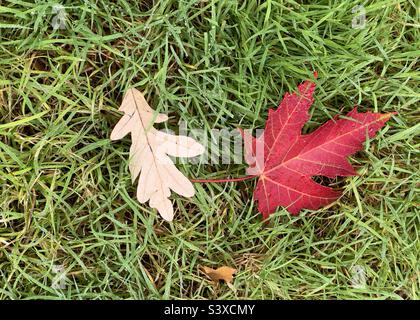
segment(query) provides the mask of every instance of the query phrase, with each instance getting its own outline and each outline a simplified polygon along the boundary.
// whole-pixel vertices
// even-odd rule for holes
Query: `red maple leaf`
[[[311,177],[318,176],[325,176],[331,178],[339,176],[352,176],[357,174],[346,158],[362,148],[363,144],[367,137],[372,138],[391,116],[393,113],[382,114],[369,112],[359,113],[356,108],[351,111],[343,118],[337,116],[309,134],[301,135],[302,128],[309,119],[308,110],[313,103],[314,83],[307,81],[298,86],[298,93],[287,93],[276,110],[270,109],[264,132],[259,138],[254,138],[248,133],[241,131],[245,141],[245,158],[249,166],[246,172],[250,175],[257,175],[259,179],[253,195],[258,202],[258,208],[265,218],[275,211],[279,205],[285,207],[290,213],[294,215],[304,208],[314,210],[334,202],[342,193],[315,182]]]

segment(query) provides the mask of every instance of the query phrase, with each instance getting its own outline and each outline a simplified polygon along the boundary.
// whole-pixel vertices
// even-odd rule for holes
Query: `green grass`
[[[52,27],[52,1],[0,1],[0,299],[127,299],[209,298],[222,299],[418,299],[420,278],[419,205],[419,144],[420,124],[419,5],[412,0],[344,1],[339,0],[297,1],[210,1],[146,1],[122,0],[62,1],[68,14],[67,29],[54,31]],[[166,128],[176,129],[180,120],[187,121],[189,129],[263,128],[268,108],[277,105],[284,93],[293,90],[301,80],[311,79],[313,69],[318,71],[316,98],[305,131],[310,131],[336,114],[348,112],[357,104],[362,111],[398,112],[366,147],[350,160],[362,175],[331,181],[343,190],[344,196],[330,207],[292,217],[281,208],[264,224],[251,196],[256,181],[222,184],[196,185],[196,196],[190,200],[172,195],[176,210],[174,223],[164,222],[154,210],[134,200],[135,188],[130,179],[127,166],[130,138],[111,143],[108,136],[119,117],[117,110],[125,90],[131,86],[142,90],[153,107],[171,116]],[[188,163],[178,166],[189,177],[209,178],[245,175],[245,165],[201,165]],[[231,285],[214,285],[200,272],[200,266],[218,267],[226,264],[239,270]],[[367,21],[364,29],[352,29],[352,7],[364,3]],[[68,276],[65,290],[51,287],[55,265],[63,265]],[[366,272],[366,288],[352,287],[352,270],[356,265]]]

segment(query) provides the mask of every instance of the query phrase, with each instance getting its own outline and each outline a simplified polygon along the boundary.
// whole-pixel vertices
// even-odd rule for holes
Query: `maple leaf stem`
[[[243,181],[255,178],[258,175],[250,175],[248,176],[241,177],[237,178],[233,178],[215,179],[190,179],[191,182],[198,183],[217,183],[234,182]]]

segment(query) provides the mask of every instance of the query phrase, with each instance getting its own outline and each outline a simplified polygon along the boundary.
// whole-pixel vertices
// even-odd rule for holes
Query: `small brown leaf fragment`
[[[217,269],[213,269],[209,267],[203,266],[202,269],[203,271],[212,281],[217,282],[221,280],[225,281],[227,283],[231,283],[233,279],[233,274],[237,271],[236,269],[225,266],[220,267]]]

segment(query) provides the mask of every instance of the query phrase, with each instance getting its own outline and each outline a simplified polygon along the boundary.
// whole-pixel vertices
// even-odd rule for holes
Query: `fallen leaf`
[[[149,106],[141,92],[131,87],[127,92],[119,109],[125,113],[114,128],[111,134],[111,140],[118,140],[131,133],[132,144],[130,150],[129,168],[133,182],[139,176],[137,191],[137,199],[141,203],[148,201],[150,206],[157,209],[161,216],[168,221],[173,221],[173,206],[169,198],[171,190],[185,197],[192,197],[195,192],[192,184],[175,166],[169,156],[184,157],[194,157],[204,152],[204,147],[193,139],[189,137],[173,135],[162,132],[154,128],[152,124],[162,122],[168,119],[167,115],[157,113]]]
[[[276,110],[270,109],[264,132],[259,138],[254,138],[248,133],[240,130],[245,141],[245,159],[249,166],[246,173],[260,177],[253,195],[258,202],[258,209],[266,218],[280,206],[284,206],[292,214],[296,214],[303,208],[314,210],[327,205],[333,202],[340,197],[341,192],[317,183],[311,177],[316,176],[325,176],[331,178],[339,176],[351,176],[358,175],[346,158],[362,149],[363,144],[367,137],[373,138],[378,130],[389,120],[393,113],[382,114],[369,112],[359,113],[356,108],[349,112],[346,116],[341,118],[337,116],[309,134],[302,135],[301,131],[304,125],[309,119],[308,111],[313,102],[314,83],[307,81],[298,86],[298,93],[287,93]]]
[[[213,269],[209,267],[203,266],[202,268],[204,273],[209,277],[212,281],[217,282],[221,280],[225,281],[227,283],[231,283],[233,279],[233,274],[237,271],[236,269],[225,266],[220,267],[217,269]]]

